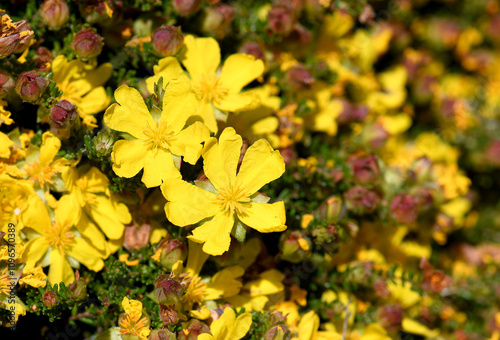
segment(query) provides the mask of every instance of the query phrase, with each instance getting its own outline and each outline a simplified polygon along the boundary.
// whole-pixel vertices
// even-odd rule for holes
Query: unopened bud
[[[393,198],[390,205],[390,211],[392,216],[397,222],[401,223],[410,224],[414,222],[417,217],[418,213],[418,205],[416,200],[413,196],[402,193]]]
[[[68,131],[72,126],[75,122],[78,117],[77,107],[66,100],[61,100],[55,104],[50,107],[49,114],[49,123],[51,127],[51,131],[57,135],[62,131],[60,130]]]
[[[380,173],[380,169],[378,165],[377,158],[375,155],[365,156],[367,157],[361,157],[356,155],[352,155],[347,158],[347,163],[351,168],[352,173],[354,178],[356,182],[364,184],[371,183],[375,181],[379,177]]]
[[[279,35],[288,36],[291,32],[294,26],[295,20],[294,21],[292,10],[287,6],[273,6],[268,14],[268,20],[269,26],[272,32]]]
[[[283,234],[280,239],[281,259],[289,262],[296,263],[303,261],[310,253],[311,244],[309,240],[304,237],[300,231],[295,231]]]
[[[148,223],[137,224],[134,220],[130,224],[125,226],[124,237],[124,247],[129,250],[134,249],[138,250],[142,247],[148,244],[150,238],[151,232],[151,225]],[[112,147],[103,146],[103,149],[110,150]],[[106,138],[103,135],[102,139]],[[108,140],[108,144],[109,142],[112,140]],[[101,151],[104,153],[104,150]]]
[[[2,98],[9,95],[11,91],[15,84],[14,80],[10,74],[8,72],[4,70],[0,70],[0,98]]]
[[[332,196],[327,199],[320,207],[319,212],[321,220],[322,219],[329,223],[332,222],[337,222],[341,214],[342,210],[342,201],[340,197],[336,196]]]
[[[422,257],[421,259],[420,266],[423,272],[422,289],[434,293],[441,293],[445,289],[449,288],[453,284],[453,280],[450,276],[446,275],[443,271],[435,269],[426,259]]]
[[[487,148],[485,153],[488,160],[490,164],[496,167],[500,167],[500,140],[495,140],[491,142]]]
[[[160,305],[169,306],[174,305],[182,300],[182,297],[186,289],[187,288],[185,284],[172,275],[161,274],[154,282],[155,289],[154,292],[158,301]]]
[[[222,38],[229,33],[230,29],[230,25],[234,18],[235,8],[231,6],[222,4],[216,6],[207,8],[205,14],[202,24],[202,31],[208,34],[213,34],[217,38]]]
[[[21,53],[29,47],[34,33],[30,28],[26,20],[21,21],[13,23],[11,19],[8,15],[5,14],[1,16],[1,24],[0,47],[0,59],[4,58],[12,54],[17,53]]]
[[[112,18],[114,13],[118,11],[121,3],[120,1],[96,0],[79,0],[78,4],[81,15],[85,20],[87,22],[91,24],[98,23],[104,23],[109,22]]]
[[[265,60],[265,57],[264,52],[260,45],[256,42],[246,42],[239,48],[238,52],[241,53],[248,54],[254,56],[256,59]]]
[[[314,78],[304,65],[298,64],[293,66],[286,72],[284,80],[288,86],[290,86],[291,90],[296,91],[307,89],[311,87],[314,82]]]
[[[50,309],[56,306],[58,302],[57,294],[55,292],[51,291],[45,291],[44,295],[43,296],[42,301],[45,306]]]
[[[196,319],[193,319],[188,322],[182,323],[182,331],[178,332],[177,340],[196,340],[200,334],[206,333],[210,333],[210,329],[208,325]]]
[[[33,60],[36,64],[36,68],[41,72],[49,72],[51,67],[51,61],[53,60],[53,56],[52,52],[48,49],[44,47],[39,47],[36,52],[35,57]]]
[[[149,335],[148,340],[176,340],[176,338],[175,334],[166,329],[162,329],[160,330],[155,330],[151,331]]]
[[[84,61],[93,58],[97,57],[101,52],[103,47],[103,38],[92,28],[82,28],[74,37],[72,42],[70,46],[76,53],[79,58]]]
[[[108,156],[108,155],[112,153],[114,142],[115,144],[116,138],[115,134],[109,131],[103,130],[102,130],[97,133],[96,137],[93,139],[95,150],[98,155],[102,157]],[[149,242],[149,237],[148,240]]]
[[[291,333],[286,323],[286,318],[278,311],[274,311],[276,312],[271,313],[269,323],[268,330],[266,331],[264,339],[267,340],[289,340],[291,337]]]
[[[161,57],[173,56],[178,53],[183,44],[184,38],[180,26],[176,27],[172,26],[162,26],[156,29],[152,35],[152,46],[157,55]]]
[[[343,106],[343,110],[337,118],[338,124],[349,124],[355,122],[360,122],[364,121],[368,114],[369,110],[367,106],[363,105],[357,105],[347,101],[343,100],[342,102]]]
[[[348,190],[344,195],[346,201],[346,205],[347,209],[359,214],[370,213],[376,210],[380,201],[379,195],[375,192],[366,188],[366,187],[360,185],[356,185]]]
[[[70,290],[70,298],[76,301],[82,301],[86,299],[87,297],[86,285],[84,281],[80,276],[78,271],[76,271],[75,277],[75,281],[68,286],[69,292]]]
[[[160,318],[164,325],[165,326],[167,326],[175,324],[179,321],[179,317],[177,312],[174,306],[172,306],[160,305],[160,309],[159,314]]]
[[[386,142],[389,136],[390,136],[386,129],[380,124],[373,124],[375,125],[366,126],[362,133],[362,139],[364,143],[368,146],[374,149],[378,149],[382,147]]]
[[[401,327],[402,321],[404,314],[404,310],[400,304],[389,305],[383,306],[379,309],[378,316],[380,323],[386,330],[391,331],[398,331]]]
[[[15,88],[16,92],[24,102],[35,103],[39,101],[48,85],[48,81],[38,73],[35,71],[28,71],[19,75],[16,81]]]
[[[65,0],[45,0],[41,7],[40,11],[41,15],[42,21],[50,30],[58,30],[64,26],[69,18],[69,9],[67,4]]]
[[[187,16],[192,14],[199,10],[201,4],[201,0],[173,0],[172,4],[176,12],[182,16]]]
[[[187,256],[187,250],[185,244],[177,239],[172,239],[169,235],[161,241],[159,245],[158,244],[159,249],[162,249],[160,257],[160,262],[166,269],[171,269],[174,264],[179,261],[183,261]]]

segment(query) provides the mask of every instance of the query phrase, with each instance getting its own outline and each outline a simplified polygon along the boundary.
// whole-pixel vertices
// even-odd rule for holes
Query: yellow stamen
[[[210,75],[203,74],[199,82],[194,87],[195,92],[200,95],[201,95],[202,99],[210,102],[214,102],[219,104],[224,97],[228,94],[228,89],[222,85],[218,76],[214,74]]]
[[[250,198],[246,197],[243,189],[236,185],[234,188],[230,186],[223,188],[217,192],[217,202],[220,206],[222,211],[227,214],[233,215],[235,211],[239,214],[243,214],[247,211],[243,204],[250,202]]]
[[[57,172],[55,168],[49,165],[46,165],[42,168],[40,164],[36,161],[27,165],[24,170],[28,173],[28,176],[31,181],[39,183],[40,187],[43,187],[45,183],[53,184],[52,178]]]
[[[205,294],[206,283],[204,282],[200,282],[201,277],[195,276],[191,281],[189,285],[183,298],[184,302],[188,304],[192,304],[196,303],[200,304],[203,300],[203,298]]]
[[[160,123],[155,121],[154,126],[152,126],[148,122],[148,126],[144,128],[144,134],[149,138],[144,142],[148,148],[157,150],[161,148],[167,151],[171,145],[176,139],[173,131],[171,131],[171,126],[164,121]]]
[[[9,295],[10,289],[9,283],[11,282],[10,278],[7,272],[7,265],[3,270],[0,275],[0,294],[4,294]]]
[[[63,226],[55,222],[49,229],[44,229],[45,237],[51,248],[57,249],[64,255],[66,249],[72,241],[73,241],[74,237],[73,233],[69,231],[71,229],[71,225]]]

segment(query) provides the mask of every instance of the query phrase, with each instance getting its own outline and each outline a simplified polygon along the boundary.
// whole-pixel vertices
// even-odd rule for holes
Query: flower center
[[[167,151],[171,145],[176,139],[173,131],[171,131],[171,127],[164,121],[159,124],[156,120],[153,126],[149,122],[147,127],[144,128],[144,133],[147,137],[145,143],[148,149],[153,149],[157,150],[161,148]]]
[[[50,228],[44,230],[45,238],[49,244],[49,246],[60,251],[64,256],[65,250],[74,239],[73,233],[69,231],[71,229],[71,225],[63,226],[58,223],[56,221]]]
[[[88,185],[88,178],[84,176],[83,176],[76,181],[76,185],[79,190],[81,195],[78,196],[83,199],[83,203],[86,204],[93,205],[95,202],[96,196],[94,193],[87,191]]]
[[[235,211],[239,214],[243,214],[247,211],[243,204],[244,203],[250,202],[250,198],[246,197],[242,189],[238,186],[233,187],[229,186],[221,189],[217,193],[218,195],[216,199],[217,202],[220,206],[222,211],[227,214],[233,215]]]
[[[228,94],[228,89],[222,85],[220,81],[218,76],[214,74],[210,75],[203,74],[199,82],[194,86],[194,90],[197,94],[201,95],[202,99],[210,102],[214,102],[219,104],[224,97]]]
[[[131,335],[140,337],[140,339],[147,339],[142,336],[145,331],[147,332],[149,323],[147,317],[140,318],[140,315],[131,315],[133,316],[127,314],[126,316],[122,318],[119,322],[120,327],[119,332],[125,335],[129,334]]]
[[[200,282],[201,278],[197,276],[195,276],[190,282],[188,288],[187,288],[184,296],[183,297],[183,301],[188,304],[192,305],[195,303],[201,304],[203,300],[205,294],[206,284],[205,282]]]
[[[40,164],[36,161],[32,163],[25,166],[25,170],[28,174],[30,180],[34,182],[38,182],[41,188],[46,183],[53,184],[52,178],[56,173],[55,168],[49,165],[47,165],[42,168]]]

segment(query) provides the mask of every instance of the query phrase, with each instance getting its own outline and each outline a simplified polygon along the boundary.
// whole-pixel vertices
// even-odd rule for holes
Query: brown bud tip
[[[78,115],[77,111],[77,107],[66,100],[62,100],[50,107],[49,116],[49,122],[51,126],[56,129],[63,129],[71,127],[74,123]]]
[[[173,0],[172,4],[176,12],[182,16],[187,16],[194,13],[199,10],[201,4],[201,0]]]
[[[45,0],[40,9],[42,21],[50,30],[58,30],[64,26],[69,18],[69,9],[67,4],[65,0]]]
[[[155,30],[152,36],[152,45],[154,50],[160,57],[164,57],[176,55],[179,51],[182,46],[184,39],[181,29],[181,27],[167,26],[162,26]]]
[[[103,41],[104,40],[94,29],[90,28],[84,28],[77,33],[74,37],[70,47],[75,51],[79,58],[85,61],[91,58],[97,57],[101,52],[104,44]]]
[[[49,309],[54,307],[57,305],[58,301],[56,293],[52,291],[45,291],[45,292],[42,299],[43,304]]]
[[[28,71],[19,75],[16,81],[15,87],[16,93],[20,96],[23,101],[33,103],[37,102],[42,96],[48,84],[47,80],[35,71]]]

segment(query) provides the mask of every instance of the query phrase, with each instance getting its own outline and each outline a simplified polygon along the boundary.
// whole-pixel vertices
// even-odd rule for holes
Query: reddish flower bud
[[[404,310],[400,304],[389,305],[383,306],[379,309],[378,316],[380,323],[386,330],[391,331],[398,331],[401,327],[402,321],[404,314]]]
[[[91,24],[98,23],[103,23],[108,22],[113,18],[113,13],[117,13],[121,9],[122,3],[121,1],[95,0],[79,0],[78,4],[81,15],[85,20],[87,22]]]
[[[70,290],[70,298],[76,301],[82,301],[86,299],[87,297],[86,285],[84,281],[80,276],[78,269],[75,274],[75,281],[68,286],[69,292]]]
[[[256,42],[246,42],[239,48],[238,52],[241,53],[248,54],[254,56],[256,59],[265,60],[265,57],[264,52],[260,45]]]
[[[383,126],[379,124],[376,124],[365,127],[362,133],[362,140],[370,147],[374,149],[378,149],[382,147],[386,142],[389,136],[389,134]]]
[[[367,106],[363,105],[357,105],[345,100],[342,101],[343,106],[343,110],[337,118],[337,122],[340,124],[349,124],[355,122],[362,122],[367,117],[369,110]]]
[[[202,31],[208,34],[213,34],[216,38],[220,39],[230,32],[230,25],[234,18],[235,8],[231,6],[222,4],[212,7],[206,9],[205,14],[202,25]]]
[[[439,293],[445,289],[450,287],[453,283],[453,279],[440,270],[436,270],[425,258],[421,258],[420,267],[423,271],[422,289],[426,290],[433,293]]]
[[[300,64],[297,64],[288,69],[285,75],[284,79],[286,83],[291,89],[293,91],[297,91],[310,88],[314,82],[314,78],[304,65]]]
[[[172,4],[176,12],[182,16],[187,16],[194,13],[199,10],[201,4],[201,0],[173,0]]]
[[[180,338],[176,338],[175,334],[166,329],[162,329],[160,330],[155,330],[151,331],[149,335],[148,340],[175,340]]]
[[[172,306],[160,305],[160,309],[159,314],[160,318],[164,325],[165,326],[176,324],[179,320],[178,314],[175,308],[175,306]]]
[[[289,41],[298,43],[302,45],[308,44],[312,39],[312,35],[310,31],[303,26],[299,24],[295,24],[291,33],[289,34],[288,39]]]
[[[49,122],[53,130],[57,130],[69,128],[73,125],[78,115],[77,111],[77,107],[66,100],[61,100],[55,104],[50,107],[49,114]]]
[[[376,210],[380,201],[380,198],[376,192],[370,190],[365,187],[360,185],[356,185],[348,190],[344,195],[346,202],[346,208],[360,214],[368,213],[372,212]]]
[[[0,70],[0,98],[2,98],[10,94],[11,91],[15,84],[14,80],[10,74],[6,71],[4,70]]]
[[[142,247],[148,244],[151,233],[151,227],[149,223],[144,223],[140,225],[133,221],[132,223],[125,226],[124,237],[124,247],[130,251],[132,249],[136,249],[138,250]],[[100,148],[110,148],[104,145],[99,145]],[[104,141],[104,143],[110,143],[109,139],[108,141]],[[101,136],[102,141],[106,136]],[[112,150],[112,146],[110,147]],[[97,150],[97,144],[96,147]]]
[[[392,216],[397,222],[407,224],[413,223],[417,217],[418,213],[418,205],[416,200],[413,196],[409,195],[402,193],[393,198],[390,205],[390,211]]]
[[[266,331],[264,339],[267,340],[287,340],[291,338],[291,333],[286,323],[286,317],[284,317],[280,311],[275,311],[270,314],[268,330]]]
[[[170,306],[175,304],[181,301],[184,293],[187,287],[187,281],[179,281],[180,277],[176,277],[172,275],[161,274],[154,282],[155,289],[154,292],[158,301],[161,305]]]
[[[185,244],[179,240],[173,239],[168,234],[167,237],[162,240],[158,246],[161,250],[160,261],[162,265],[168,269],[171,269],[174,264],[179,260],[183,261],[187,256],[187,250]]]
[[[17,53],[21,53],[29,47],[32,39],[33,39],[33,32],[30,28],[26,20],[21,21],[13,23],[8,15],[5,14],[1,16],[0,31],[0,59],[6,57],[11,54]]]
[[[103,46],[103,38],[92,28],[82,28],[74,37],[72,42],[70,46],[76,53],[79,58],[84,61],[88,60],[88,59],[97,57],[101,53]]]
[[[180,26],[176,27],[172,26],[162,26],[155,30],[152,36],[152,46],[157,55],[161,57],[164,57],[176,55],[179,51],[183,44],[184,38]]]
[[[310,242],[304,237],[300,231],[293,231],[282,235],[280,240],[281,258],[286,261],[297,263],[302,261],[309,255],[311,246]]]
[[[42,301],[45,306],[50,309],[56,306],[58,302],[57,295],[55,292],[51,291],[45,291],[45,292],[43,296]]]
[[[196,340],[200,334],[206,333],[210,333],[210,329],[208,325],[196,319],[192,319],[188,322],[181,323],[182,327],[182,331],[178,333],[177,340]]]
[[[15,88],[16,92],[20,97],[23,101],[31,103],[36,103],[42,96],[46,89],[48,85],[47,80],[35,71],[28,71],[19,75],[16,81]]]
[[[268,19],[270,30],[274,33],[279,35],[288,36],[291,32],[294,27],[295,20],[294,19],[293,14],[291,10],[288,6],[273,6],[268,14]]]
[[[42,21],[50,30],[58,30],[64,26],[69,18],[69,9],[67,4],[65,0],[45,0],[40,9]]]
[[[387,298],[391,295],[391,291],[389,290],[387,286],[388,286],[387,282],[380,279],[381,280],[377,280],[373,285],[373,288],[375,292],[375,294],[382,298]]]
[[[350,155],[347,160],[347,163],[351,168],[354,178],[354,180],[360,183],[365,184],[373,182],[380,176],[380,169],[378,165],[377,158],[375,155],[372,155],[364,157],[360,157],[355,155]]]
[[[488,159],[490,164],[496,167],[500,167],[500,140],[493,140],[489,145],[486,150],[485,155],[486,153],[486,158]]]
[[[53,58],[53,56],[52,52],[48,49],[44,47],[40,47],[36,52],[35,57],[33,60],[36,64],[36,68],[41,72],[49,72],[51,67],[51,62]]]

